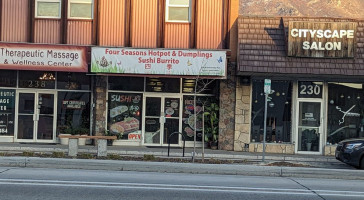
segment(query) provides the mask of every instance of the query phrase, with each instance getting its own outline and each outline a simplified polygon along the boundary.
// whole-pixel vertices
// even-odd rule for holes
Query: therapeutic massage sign
[[[322,23],[310,22],[296,22],[289,22],[288,51],[288,56],[299,57],[308,57],[331,58],[353,58],[355,53],[355,43],[357,23],[349,22]]]
[[[86,58],[87,52],[87,47],[81,47],[61,45],[42,45],[26,44],[4,43],[0,43],[0,69],[32,70],[47,71],[54,71],[77,72],[88,72],[88,67]]]
[[[92,49],[91,68],[91,72],[102,73],[140,74],[166,75],[197,76],[212,76],[222,78],[226,77],[226,51],[209,51],[187,50],[146,49],[116,48],[102,48],[94,47]]]

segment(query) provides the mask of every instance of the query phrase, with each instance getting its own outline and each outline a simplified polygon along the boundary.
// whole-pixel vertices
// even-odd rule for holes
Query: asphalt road
[[[313,200],[328,199],[332,200],[343,199],[364,199],[364,193],[363,189],[364,181],[360,180],[350,180],[272,177],[264,177],[203,174],[165,173],[122,171],[90,170],[58,169],[26,168],[0,168],[0,200],[15,200],[19,199],[34,200],[50,199],[54,200],[69,199],[105,200],[120,199],[207,199],[289,199],[301,200],[308,199]]]

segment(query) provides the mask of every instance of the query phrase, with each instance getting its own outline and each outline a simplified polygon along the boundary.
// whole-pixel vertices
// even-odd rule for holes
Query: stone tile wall
[[[93,135],[103,135],[105,134],[106,124],[106,103],[107,83],[107,77],[105,76],[95,76],[94,99],[95,103],[93,120],[94,120],[93,126],[94,130]]]
[[[235,132],[234,147],[234,151],[245,151],[249,150],[247,148],[250,142],[250,137],[251,115],[251,86],[244,86],[240,85],[239,81],[237,82],[236,91],[236,97],[235,120]]]
[[[294,154],[295,152],[295,148],[293,144],[287,144],[273,143],[275,144],[270,143],[268,144],[266,144],[266,152],[269,153],[289,154]],[[263,144],[261,143],[251,143],[249,146],[249,152],[263,152]]]
[[[326,145],[324,149],[324,155],[327,156],[335,156],[335,152],[337,145]]]
[[[236,79],[235,75],[236,67],[236,63],[228,62],[227,80],[220,80],[220,96],[219,100],[220,100],[219,123],[219,139],[218,148],[222,150],[234,150],[234,145],[233,140],[234,142],[235,110],[235,91]]]

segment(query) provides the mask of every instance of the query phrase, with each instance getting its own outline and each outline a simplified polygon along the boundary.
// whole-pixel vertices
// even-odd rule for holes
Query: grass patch
[[[35,153],[34,152],[24,151],[26,152],[22,152],[22,156],[31,157],[33,157]]]
[[[94,155],[86,153],[82,153],[84,154],[80,154],[78,157],[78,158],[85,159],[94,159]]]
[[[143,159],[145,161],[152,161],[156,160],[155,156],[154,155],[144,154]]]
[[[120,155],[116,154],[111,154],[107,156],[108,159],[115,160],[121,160],[122,158]]]
[[[0,156],[6,156],[8,154],[5,152],[0,152]]]
[[[65,153],[63,152],[53,152],[52,155],[52,157],[57,158],[64,158],[65,157]]]

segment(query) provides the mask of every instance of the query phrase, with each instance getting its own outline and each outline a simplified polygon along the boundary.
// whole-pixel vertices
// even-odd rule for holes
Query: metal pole
[[[194,143],[193,150],[192,161],[194,164],[195,160],[196,147],[196,143],[197,127],[197,120],[196,105],[196,93],[195,91],[194,100]],[[196,92],[196,88],[195,86],[195,90]],[[196,84],[197,86],[197,81]]]
[[[264,126],[263,141],[263,149],[262,162],[265,162],[265,148],[266,136],[266,132],[267,116],[267,102],[269,93],[268,95],[266,92],[265,97],[265,105],[264,120]]]
[[[205,136],[204,131],[204,104],[202,107],[202,161],[204,164],[204,143],[205,145],[204,136]]]

